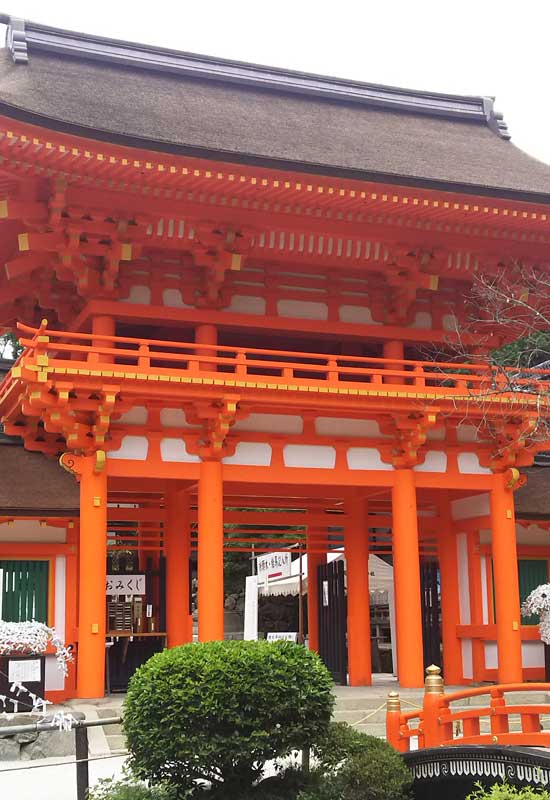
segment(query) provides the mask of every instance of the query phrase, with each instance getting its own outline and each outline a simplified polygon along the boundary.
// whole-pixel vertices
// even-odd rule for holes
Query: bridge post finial
[[[425,694],[444,694],[444,683],[440,667],[432,664],[426,669],[425,690]]]
[[[401,751],[408,749],[408,742],[400,738],[401,715],[400,695],[394,691],[390,691],[387,697],[386,708],[386,737],[388,741],[396,750]]]
[[[425,690],[423,704],[422,725],[425,747],[435,747],[440,745],[441,732],[439,722],[439,708],[441,700],[444,694],[444,684],[440,667],[432,665],[426,669]]]

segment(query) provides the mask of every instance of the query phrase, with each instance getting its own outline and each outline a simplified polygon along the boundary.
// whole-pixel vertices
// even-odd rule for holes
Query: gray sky
[[[141,0],[92,0],[91,4],[77,0],[12,0],[3,6],[8,13],[49,25],[189,51],[391,85],[464,94],[496,95],[496,108],[503,112],[516,145],[550,164],[550,95],[548,87],[549,64],[550,0],[375,0],[246,0],[158,0],[146,4]]]

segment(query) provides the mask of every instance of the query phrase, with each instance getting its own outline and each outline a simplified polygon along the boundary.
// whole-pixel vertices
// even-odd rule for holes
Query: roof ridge
[[[371,107],[481,123],[503,138],[511,138],[501,114],[494,111],[494,97],[422,91],[362,82],[178,51],[166,48],[118,40],[51,27],[0,14],[0,21],[8,25],[6,44],[16,64],[26,64],[29,60],[29,52],[33,50],[118,64],[124,66],[240,85],[364,105]]]

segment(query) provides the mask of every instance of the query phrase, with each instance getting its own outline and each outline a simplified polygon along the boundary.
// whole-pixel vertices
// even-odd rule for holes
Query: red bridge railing
[[[545,703],[515,702],[513,695],[521,692],[523,702],[527,693],[550,693],[550,683],[529,683],[507,684],[479,687],[446,694],[439,667],[428,667],[423,707],[402,713],[400,696],[394,691],[388,696],[386,718],[386,733],[388,741],[400,752],[430,747],[481,744],[517,745],[546,747],[550,746],[550,729],[544,730],[542,717],[550,716],[550,701]],[[487,702],[456,709],[456,704],[487,695]]]

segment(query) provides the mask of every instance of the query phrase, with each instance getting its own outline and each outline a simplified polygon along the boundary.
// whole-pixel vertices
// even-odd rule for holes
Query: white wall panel
[[[319,468],[334,469],[336,461],[336,452],[335,448],[327,446],[305,445],[300,445],[286,444],[283,449],[283,457],[285,466],[290,467]]]
[[[148,452],[148,439],[143,436],[135,436],[129,435],[122,438],[121,447],[117,450],[113,450],[108,453],[108,458],[115,459],[142,460],[146,460]]]
[[[222,459],[223,464],[258,466],[270,466],[272,455],[272,448],[268,443],[245,442],[241,442],[236,445],[235,453]]]

